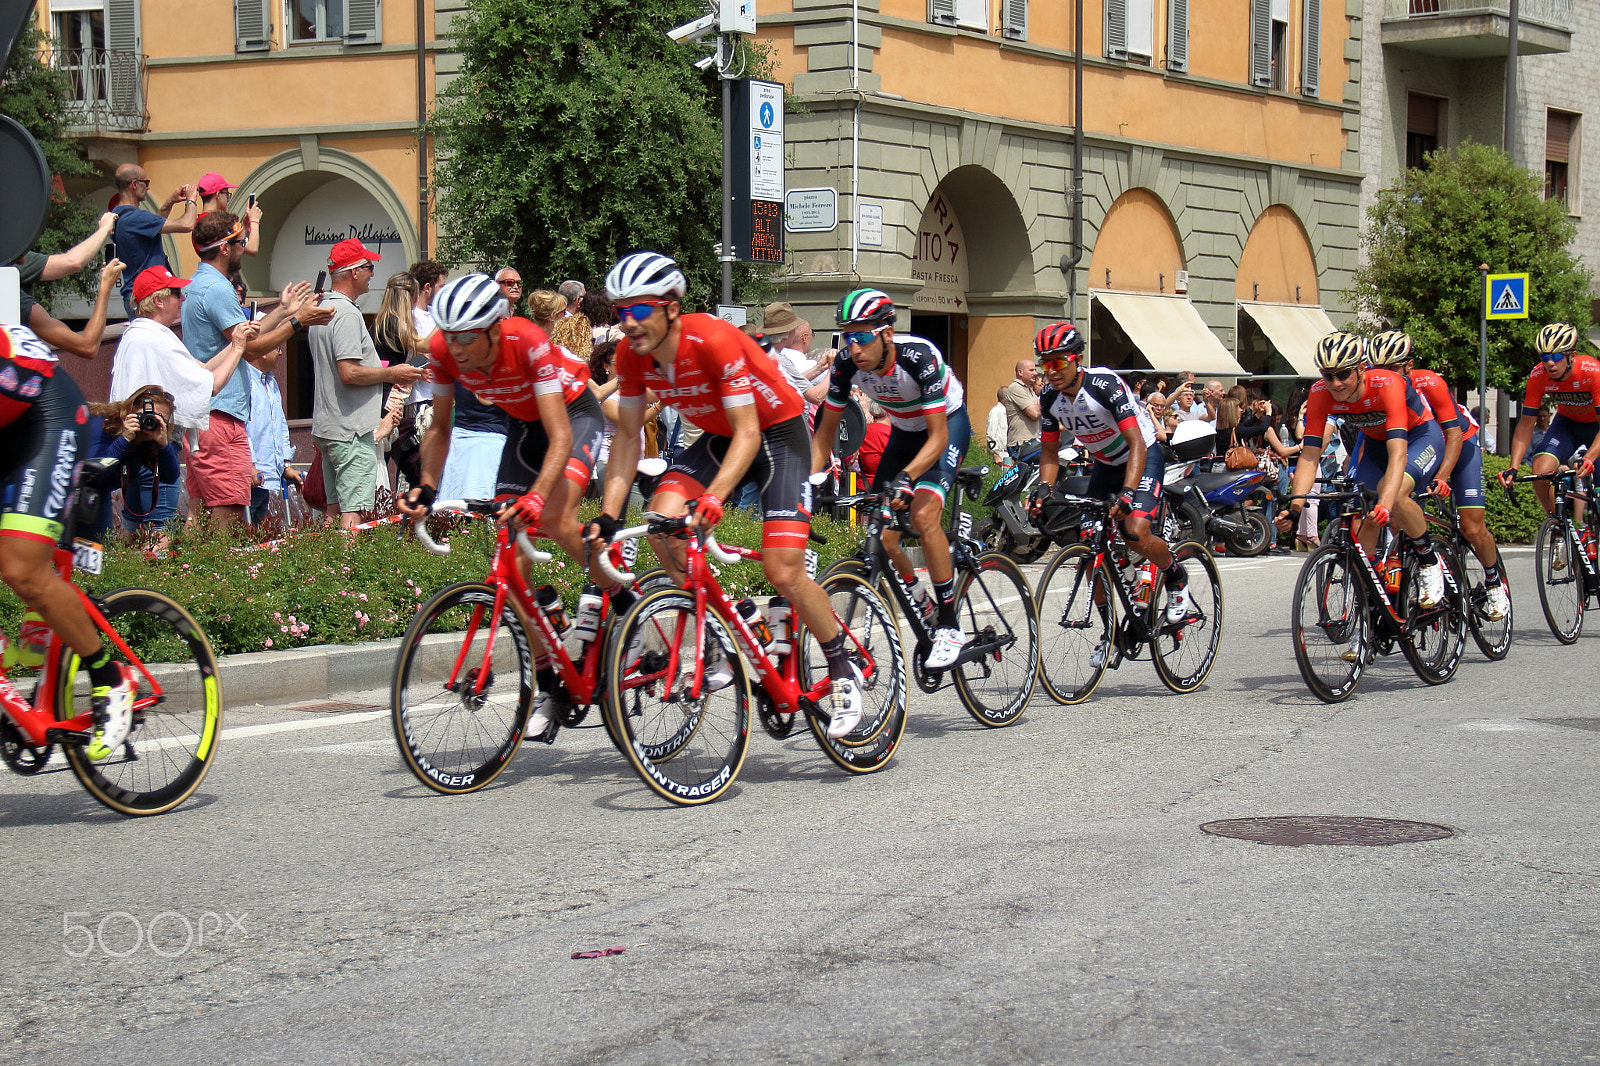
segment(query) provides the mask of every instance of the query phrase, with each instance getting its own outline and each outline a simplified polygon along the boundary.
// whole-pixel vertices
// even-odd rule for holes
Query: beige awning
[[[1317,377],[1319,372],[1315,362],[1315,349],[1318,341],[1336,328],[1324,310],[1317,305],[1293,305],[1240,301],[1239,305],[1255,320],[1271,343],[1298,374],[1305,377]]]
[[[1154,370],[1166,372],[1190,371],[1200,376],[1247,376],[1244,370],[1205,324],[1187,297],[1140,294],[1096,290],[1091,293],[1113,316]]]

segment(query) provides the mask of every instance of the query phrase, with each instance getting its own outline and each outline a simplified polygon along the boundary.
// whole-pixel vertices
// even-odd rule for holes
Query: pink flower
[[[280,632],[285,633],[289,632],[289,626],[280,626]]]
[[[270,637],[264,640],[264,646],[267,648],[271,648],[273,645],[273,641]]]
[[[361,602],[367,602],[368,598],[366,594],[362,593],[357,594],[358,598]]]

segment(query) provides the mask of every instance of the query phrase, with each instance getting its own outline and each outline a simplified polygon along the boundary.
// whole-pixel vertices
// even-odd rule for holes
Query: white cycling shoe
[[[1166,620],[1168,624],[1178,625],[1191,618],[1194,613],[1194,603],[1186,583],[1182,588],[1168,589],[1168,600],[1166,608]]]
[[[1488,588],[1484,608],[1485,617],[1490,621],[1497,622],[1504,620],[1510,612],[1510,600],[1503,583]]]
[[[925,661],[926,668],[932,670],[947,669],[956,663],[965,644],[964,634],[959,627],[935,629],[932,639],[932,645]]]
[[[862,677],[859,668],[851,663],[852,676],[848,678],[836,678],[832,680],[830,697],[831,709],[825,735],[830,739],[841,739],[859,727],[864,713],[864,702],[861,689]]]
[[[524,734],[524,739],[541,739],[555,722],[555,709],[553,697],[549,693],[537,691]]]
[[[1437,562],[1431,565],[1422,567],[1418,572],[1420,587],[1418,598],[1418,606],[1425,609],[1436,607],[1444,598],[1445,594],[1444,580],[1442,564]]]

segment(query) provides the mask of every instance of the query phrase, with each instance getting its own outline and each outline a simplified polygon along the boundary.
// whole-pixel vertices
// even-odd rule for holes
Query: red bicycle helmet
[[[1084,352],[1085,343],[1081,334],[1073,324],[1066,322],[1057,322],[1046,326],[1037,333],[1034,344],[1036,354],[1040,360],[1052,357],[1066,357],[1073,361]]]

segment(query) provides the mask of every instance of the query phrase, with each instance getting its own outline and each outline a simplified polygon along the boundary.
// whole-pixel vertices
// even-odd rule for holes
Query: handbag
[[[1225,467],[1229,470],[1244,470],[1257,468],[1259,460],[1256,454],[1252,449],[1237,442],[1236,431],[1232,431],[1231,436],[1233,442],[1224,455]]]
[[[324,479],[322,457],[319,446],[314,444],[310,467],[301,483],[301,494],[306,503],[313,508],[320,511],[326,511],[328,504]]]

